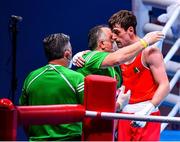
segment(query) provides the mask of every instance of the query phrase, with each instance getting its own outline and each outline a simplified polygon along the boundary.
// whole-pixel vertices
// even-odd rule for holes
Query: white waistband
[[[133,104],[129,104],[124,107],[122,111],[123,112],[131,113],[135,113],[142,110],[150,101],[144,101],[146,102],[142,102]],[[159,110],[158,107],[152,111],[153,112],[151,113],[156,112]]]

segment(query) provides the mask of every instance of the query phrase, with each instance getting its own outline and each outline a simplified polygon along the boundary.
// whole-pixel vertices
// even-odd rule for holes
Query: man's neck
[[[48,62],[49,64],[60,65],[66,67],[68,67],[68,65],[67,61],[63,58],[59,59],[56,59]]]
[[[132,40],[132,44],[140,40],[140,37],[136,36],[134,36],[134,38]]]
[[[103,52],[105,51],[100,48],[98,46],[95,50],[96,51]]]
[[[131,44],[133,44],[141,39],[139,37],[135,35],[133,39],[131,40]],[[126,62],[125,63],[125,64],[129,64],[133,62],[134,61],[136,57],[134,57],[134,58]]]

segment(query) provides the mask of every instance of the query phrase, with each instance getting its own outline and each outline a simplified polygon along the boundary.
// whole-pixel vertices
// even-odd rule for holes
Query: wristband
[[[140,43],[142,44],[144,48],[148,47],[148,43],[143,39],[140,39]]]

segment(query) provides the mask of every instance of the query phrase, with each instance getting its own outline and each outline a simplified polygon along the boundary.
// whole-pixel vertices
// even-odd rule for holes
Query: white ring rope
[[[166,7],[170,5],[178,2],[178,0],[142,0],[145,5],[149,5],[154,7],[157,8],[162,9],[166,9]]]
[[[86,111],[85,115],[87,116],[85,117],[100,117],[100,118],[109,120],[116,119],[122,119],[133,120],[146,121],[161,122],[176,123],[180,123],[180,117],[159,116],[142,116],[131,114],[124,114],[118,113],[102,112],[90,111]]]
[[[171,60],[171,59],[177,51],[179,49],[180,45],[180,38],[178,38],[174,44],[166,55],[164,59],[164,63],[166,64],[167,62]]]
[[[177,18],[180,12],[180,6],[178,6],[174,11],[172,15],[168,21],[167,22],[162,30],[162,31],[164,34],[165,35],[166,35],[168,31],[171,27]],[[157,41],[156,46],[160,48],[160,50],[162,50],[162,46],[163,40],[158,42]]]
[[[178,102],[173,108],[170,113],[169,113],[167,117],[175,116],[179,110],[180,104],[180,102]],[[167,127],[168,123],[162,123],[161,126],[161,132]]]
[[[177,83],[180,76],[180,68],[175,74],[171,80],[170,83],[170,92],[172,90],[176,83],[176,81]]]

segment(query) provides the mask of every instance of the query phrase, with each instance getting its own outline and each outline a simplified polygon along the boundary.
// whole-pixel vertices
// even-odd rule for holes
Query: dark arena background
[[[43,50],[42,40],[46,36],[52,33],[57,33],[62,32],[71,36],[70,37],[73,49],[73,55],[79,51],[86,50],[87,48],[87,37],[89,29],[100,24],[107,24],[108,18],[114,13],[122,9],[132,10],[138,18],[138,31],[140,36],[142,36],[147,32],[155,30],[161,30],[165,25],[157,20],[160,15],[167,12],[166,8],[170,5],[180,1],[178,0],[166,0],[162,2],[152,0],[145,0],[143,4],[142,0],[67,0],[0,0],[0,44],[1,42],[0,50],[0,98],[8,98],[12,100],[15,105],[18,105],[18,100],[21,93],[23,82],[28,73],[35,69],[39,68],[47,63]],[[173,115],[179,117],[180,99],[179,76],[180,78],[180,53],[179,49],[180,43],[179,38],[180,40],[180,22],[175,29],[170,28],[171,31],[167,33],[167,39],[164,39],[162,51],[164,58],[172,48],[176,48],[172,52],[173,56],[166,57],[167,65],[167,71],[169,79],[171,81],[171,91],[167,99],[161,104],[160,108],[163,116],[167,116],[176,104],[178,106]],[[174,123],[166,126],[161,134],[161,141],[169,140],[168,141],[174,140],[180,141],[180,127],[179,123],[175,124]],[[17,136],[17,140],[28,140],[22,128],[23,127],[18,127]],[[12,25],[13,18],[17,18],[16,25]],[[150,15],[148,20],[146,14]],[[13,26],[17,26],[15,30]],[[143,5],[149,5],[146,7]]]

